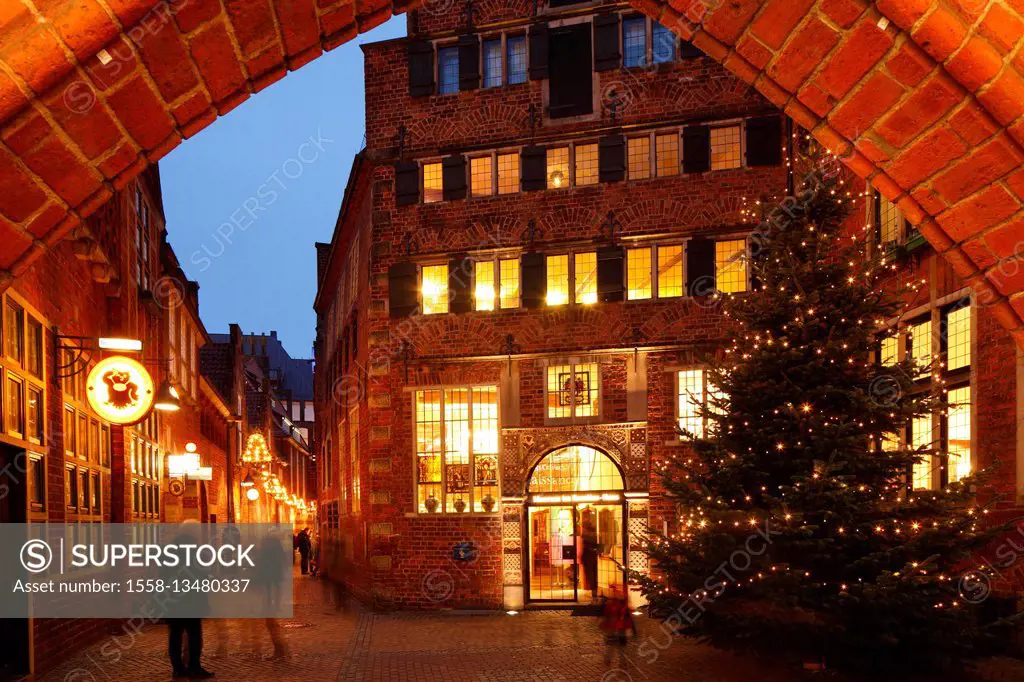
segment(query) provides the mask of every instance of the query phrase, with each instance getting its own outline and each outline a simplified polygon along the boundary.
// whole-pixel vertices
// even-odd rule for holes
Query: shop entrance
[[[606,454],[586,446],[569,446],[549,454],[538,464],[530,478],[527,518],[529,526],[526,569],[529,601],[590,603],[624,589],[625,546],[623,480],[619,469]]]

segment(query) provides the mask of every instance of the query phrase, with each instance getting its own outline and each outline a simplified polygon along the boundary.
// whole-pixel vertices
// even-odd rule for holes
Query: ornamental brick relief
[[[505,429],[503,433],[502,472],[502,495],[506,497],[526,497],[529,473],[544,456],[553,451],[569,445],[584,445],[593,447],[607,454],[623,470],[626,490],[647,490],[649,485],[649,462],[645,424],[619,424],[601,425],[595,424],[537,428]]]

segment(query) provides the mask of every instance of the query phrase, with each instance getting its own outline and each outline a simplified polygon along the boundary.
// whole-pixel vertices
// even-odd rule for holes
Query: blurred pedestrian
[[[302,529],[298,535],[297,541],[297,545],[301,560],[301,575],[307,575],[309,571],[309,562],[312,545],[308,529]]]
[[[630,631],[635,638],[637,634],[636,625],[628,606],[627,600],[619,585],[612,588],[612,594],[604,600],[599,623],[600,629],[604,632],[606,645],[605,654],[605,662],[610,664],[613,651],[617,651],[620,661],[624,655],[623,651],[627,643],[627,637]]]

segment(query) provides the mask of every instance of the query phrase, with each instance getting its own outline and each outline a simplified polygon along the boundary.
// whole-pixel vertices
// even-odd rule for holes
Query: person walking
[[[627,643],[627,635],[630,631],[635,638],[637,634],[637,629],[626,599],[619,586],[613,586],[612,595],[605,599],[600,618],[599,627],[605,634],[606,649],[605,654],[605,663],[610,665],[613,650],[617,651],[620,664],[624,655],[623,651]]]
[[[213,677],[215,674],[203,668],[201,661],[203,647],[202,616],[208,615],[209,606],[207,595],[197,590],[193,590],[179,595],[171,610],[170,616],[165,619],[168,625],[168,652],[174,678],[205,679]],[[186,521],[172,543],[179,546],[200,543],[200,530],[197,521]],[[209,576],[197,567],[190,569],[181,569],[172,574],[167,567],[163,569],[164,579],[169,582],[177,578],[189,580],[199,580]],[[187,663],[183,655],[184,638],[187,637]]]
[[[309,562],[312,546],[308,529],[304,529],[299,533],[298,540],[298,549],[301,559],[301,575],[307,575],[309,571]]]

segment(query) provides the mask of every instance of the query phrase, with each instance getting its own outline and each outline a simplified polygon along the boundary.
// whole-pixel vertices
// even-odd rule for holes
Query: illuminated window
[[[599,169],[598,144],[581,144],[575,146],[575,182],[577,186],[584,186],[597,184],[599,180]]]
[[[546,303],[550,306],[562,305],[569,302],[569,255],[555,255],[546,257],[547,279],[547,286]]]
[[[667,176],[679,175],[679,136],[677,132],[672,134],[660,134],[655,137],[656,147],[656,155],[657,173],[658,177]]]
[[[676,37],[669,29],[657,22],[654,22],[652,28],[652,60],[655,64],[671,62],[675,60],[676,52]]]
[[[586,418],[599,416],[599,367],[597,363],[583,363],[552,366],[547,367],[547,418],[552,419]]]
[[[876,205],[876,233],[882,247],[898,242],[902,235],[903,220],[901,212],[897,206],[884,197],[876,191],[875,195]]]
[[[442,163],[437,162],[423,164],[423,199],[424,203],[432,203],[442,201],[443,197],[442,171]]]
[[[597,280],[597,252],[588,252],[574,254],[575,298],[575,303],[589,304],[596,303],[598,295]]]
[[[12,301],[8,299],[4,312],[4,344],[6,356],[14,362],[21,365],[24,355],[24,310]]]
[[[569,186],[569,151],[568,147],[560,147],[546,149],[547,177],[547,189],[553,189],[565,188]]]
[[[361,478],[359,464],[359,412],[357,407],[351,411],[349,422],[349,435],[350,439],[349,448],[351,484],[351,509],[353,514],[358,514],[361,509]]]
[[[711,170],[738,169],[741,165],[741,129],[739,125],[714,128],[710,129],[711,157]]]
[[[684,293],[683,263],[684,253],[682,245],[657,246],[658,264],[658,298],[682,296]]]
[[[932,430],[932,419],[930,414],[912,419],[911,427],[911,446],[915,452],[920,452],[920,461],[913,463],[913,479],[912,483],[914,489],[933,489],[935,485],[935,457],[932,453],[926,451],[931,449],[933,441]]]
[[[930,319],[927,319],[909,326],[909,356],[918,368],[927,368],[932,362],[932,327]],[[916,378],[920,379],[931,376],[931,370],[927,369]]]
[[[501,40],[499,39],[483,41],[483,88],[489,88],[501,86],[503,82],[503,66]]]
[[[716,281],[718,290],[727,293],[743,292],[747,290],[747,277],[746,244],[744,239],[716,242]]]
[[[479,311],[487,311],[494,310],[495,306],[495,263],[492,261],[480,261],[475,264],[474,278],[475,277],[474,293],[475,301],[475,309]]]
[[[6,434],[19,438],[24,438],[25,421],[24,402],[25,397],[23,380],[8,372],[6,390]]]
[[[528,492],[535,493],[609,491],[624,490],[623,479],[618,468],[608,456],[591,447],[577,445],[559,449],[545,456],[535,468],[530,478]]]
[[[446,47],[438,49],[438,73],[439,79],[438,90],[439,94],[450,94],[459,92],[459,70],[458,47]]]
[[[880,344],[880,363],[884,366],[894,366],[898,361],[898,337],[895,335],[889,335],[882,338]]]
[[[471,188],[472,196],[477,197],[490,195],[494,193],[493,180],[493,157],[489,155],[481,157],[475,157],[470,160],[471,172]]]
[[[642,66],[646,63],[646,38],[647,34],[645,17],[626,18],[622,23],[623,39],[623,61],[626,68]]]
[[[971,308],[968,301],[946,312],[946,324],[945,328],[946,340],[947,369],[951,371],[965,368],[971,365]]]
[[[422,281],[421,285],[422,301],[422,314],[430,314],[447,313],[449,309],[448,276],[448,266],[443,264],[424,266],[422,270]]]
[[[704,371],[699,369],[679,371],[677,375],[677,412],[679,426],[684,435],[688,433],[698,438],[702,438],[704,434],[704,420],[701,414],[701,409],[704,404]]]
[[[627,249],[627,299],[632,300],[650,299],[652,295],[652,270],[651,247]]]
[[[517,308],[519,304],[520,274],[518,259],[503,259],[499,261],[499,273],[500,277],[499,294],[499,300],[501,309]]]
[[[498,164],[498,194],[509,194],[518,192],[520,180],[519,169],[519,153],[512,153],[510,154],[499,154],[497,158]]]
[[[462,513],[493,510],[498,497],[498,412],[496,387],[476,387],[424,390],[416,391],[414,401],[416,456],[417,509],[421,513],[441,512]]]
[[[650,178],[650,140],[648,136],[629,138],[627,142],[627,154],[628,170],[629,180]]]
[[[506,41],[506,47],[508,67],[508,83],[511,85],[525,83],[527,79],[527,57],[526,40],[525,36],[517,36],[513,37],[508,37]]]
[[[949,482],[955,482],[969,475],[972,469],[971,456],[971,389],[969,385],[949,390],[947,397],[948,407],[946,415],[947,421],[947,441],[944,448],[948,455],[947,469]]]

